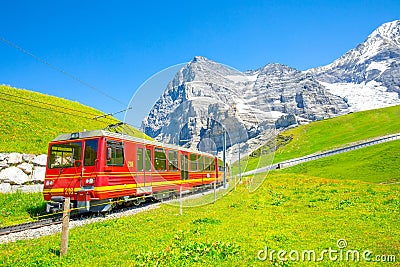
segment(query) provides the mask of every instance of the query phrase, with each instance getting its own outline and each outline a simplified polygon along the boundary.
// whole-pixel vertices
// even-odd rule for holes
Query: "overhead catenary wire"
[[[0,94],[1,94],[17,98],[39,103],[42,104],[55,107],[64,109],[77,112],[86,114],[94,116],[98,114],[94,113],[88,112],[77,110],[78,109],[73,109],[68,107],[60,106],[54,104],[48,103],[41,101],[29,98],[24,97],[11,94],[6,93],[4,92],[0,92]]]
[[[68,115],[72,116],[86,119],[91,120],[92,120],[92,117],[83,116],[83,115],[69,113],[61,110],[51,109],[52,108],[43,107],[31,104],[18,101],[4,98],[0,97],[0,100],[6,101],[10,102],[27,106],[38,108],[40,109],[54,112]],[[61,106],[60,108],[62,108]]]
[[[86,82],[66,71],[54,65],[34,54],[10,41],[0,36],[0,41],[22,52],[40,62],[48,66],[64,75],[101,94],[125,106],[126,104],[114,97],[104,92],[98,88]],[[118,112],[99,115],[92,113],[81,111],[66,107],[59,106],[52,104],[32,99],[12,95],[2,92],[4,95],[8,95],[12,97],[16,97],[30,101],[35,102],[46,105],[51,106],[65,110],[69,110],[75,112],[91,115],[92,117],[88,117],[80,115],[68,113],[63,111],[47,108],[25,103],[19,101],[15,101],[3,98],[0,98],[2,100],[33,107],[64,114],[92,120],[101,118],[104,119],[127,110],[132,109],[132,107],[128,107],[127,109],[119,111]],[[127,123],[124,124],[134,127]]]
[[[48,66],[58,72],[70,78],[87,87],[109,98],[122,105],[126,106],[126,104],[112,96],[108,94],[96,87],[88,83],[68,72],[52,64],[38,56],[21,47],[10,41],[0,36],[0,41],[30,56],[40,62]]]
[[[95,120],[96,120],[100,118],[104,118],[109,116],[113,116],[113,115],[121,113],[128,110],[132,109],[132,107],[128,107],[127,109],[121,110],[117,112],[104,114],[103,115],[99,115],[92,118]]]
[[[36,105],[29,103],[9,99],[1,97],[1,93],[5,94],[2,91],[0,94],[0,100],[11,102],[17,104],[23,105],[36,108],[53,112],[67,115],[81,118],[86,119],[91,121],[95,118],[91,117],[85,116],[85,113],[89,115],[96,115],[93,113],[89,113],[78,110],[56,105],[34,100],[27,98],[21,97],[17,97],[25,100],[32,101],[43,104],[47,104],[55,108],[44,107]],[[108,116],[101,117],[102,120],[98,120],[99,122],[108,123],[118,121],[117,119],[113,118],[107,118],[107,117],[112,115],[108,115]],[[133,126],[127,123],[124,123],[120,122],[120,123],[133,127]],[[134,133],[137,129],[130,129]],[[74,112],[75,113],[66,112],[65,110]],[[10,95],[16,97],[18,96],[12,95]],[[4,95],[8,95],[10,94],[6,94]],[[83,116],[82,114],[78,113],[83,113]],[[127,131],[127,129],[124,130]],[[57,108],[59,109],[54,109]],[[119,111],[122,112],[124,111]]]

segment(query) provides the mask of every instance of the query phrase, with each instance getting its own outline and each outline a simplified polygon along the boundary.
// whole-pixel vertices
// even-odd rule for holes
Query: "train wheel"
[[[137,198],[133,200],[133,204],[136,206],[138,206],[142,203],[141,202],[139,198]]]

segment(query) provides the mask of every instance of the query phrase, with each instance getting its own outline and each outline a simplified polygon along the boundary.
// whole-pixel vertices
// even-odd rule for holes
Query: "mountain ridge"
[[[278,63],[271,63],[257,69],[242,72],[200,56],[196,57],[178,72],[143,121],[142,128],[145,133],[160,140],[199,149],[205,139],[213,139],[212,148],[219,152],[222,148],[221,132],[223,127],[229,133],[228,147],[233,147],[238,143],[242,143],[245,150],[251,150],[262,142],[264,132],[332,117],[356,111],[399,104],[400,88],[400,21],[396,20],[382,25],[370,34],[365,41],[328,65],[303,71]]]
[[[310,69],[306,71],[312,73],[319,80],[324,82],[333,83],[346,82],[359,84],[363,82],[367,83],[374,80],[380,83],[390,91],[400,93],[399,76],[394,73],[399,73],[400,69],[400,20],[396,20],[391,22],[385,23],[372,32],[364,41],[328,65]]]

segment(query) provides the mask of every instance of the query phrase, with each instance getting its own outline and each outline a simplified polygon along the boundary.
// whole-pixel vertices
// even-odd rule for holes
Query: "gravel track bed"
[[[27,230],[20,232],[8,234],[9,235],[0,236],[0,244],[12,242],[15,242],[19,240],[25,240],[37,238],[43,236],[51,235],[56,233],[61,232],[62,225],[61,223],[56,225],[46,226],[40,228]],[[154,203],[154,204],[143,206],[145,207],[133,207],[127,210],[116,212],[111,214],[104,217],[100,217],[85,219],[74,220],[69,222],[69,229],[77,227],[96,222],[100,222],[104,221],[133,215],[142,212],[158,208],[160,207],[160,203]]]
[[[170,200],[156,203],[146,204],[140,207],[131,207],[127,209],[106,215],[105,217],[85,218],[77,220],[73,220],[69,222],[69,228],[79,227],[87,224],[109,220],[134,215],[138,213],[155,209],[159,208],[161,204],[166,204],[170,203],[175,206],[179,205],[179,199],[173,199],[175,200]],[[7,235],[0,236],[0,244],[12,242],[15,242],[19,240],[25,240],[37,238],[44,236],[55,234],[61,231],[62,225],[61,223],[56,225],[46,226],[40,228],[27,230],[15,233],[11,233]],[[205,195],[213,193],[213,189],[209,191],[205,192],[187,196],[184,197],[185,200],[201,197]],[[219,191],[223,188],[218,188],[217,191]]]

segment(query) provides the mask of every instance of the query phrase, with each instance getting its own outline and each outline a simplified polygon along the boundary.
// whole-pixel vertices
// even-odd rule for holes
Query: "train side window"
[[[91,140],[87,140],[85,141],[84,160],[84,165],[87,166],[94,166],[97,158],[98,145],[98,141],[97,139],[93,139]]]
[[[195,154],[191,154],[190,157],[190,170],[193,171],[197,171],[198,166],[197,165],[197,155]]]
[[[170,171],[174,171],[178,170],[178,152],[176,151],[169,151],[168,154],[168,170]]]
[[[204,171],[205,170],[204,163],[204,158],[203,156],[199,156],[198,161],[198,168],[200,171]]]
[[[123,143],[121,142],[111,141],[107,141],[107,165],[110,166],[123,166],[124,164],[124,150]]]
[[[151,151],[150,149],[146,149],[146,171],[151,171],[151,166],[152,158]]]
[[[154,151],[154,166],[155,170],[161,171],[165,171],[166,169],[166,154],[164,149],[159,148],[155,148]]]
[[[219,159],[218,160],[218,171],[223,171],[223,161]]]
[[[212,161],[213,163],[212,158],[208,157],[207,157],[206,158],[206,170],[211,171],[212,165]]]
[[[143,171],[144,169],[143,152],[143,148],[138,148],[137,151],[137,171]]]
[[[210,164],[212,172],[213,171],[215,171],[216,170],[215,165],[215,159],[211,159],[211,164]]]

